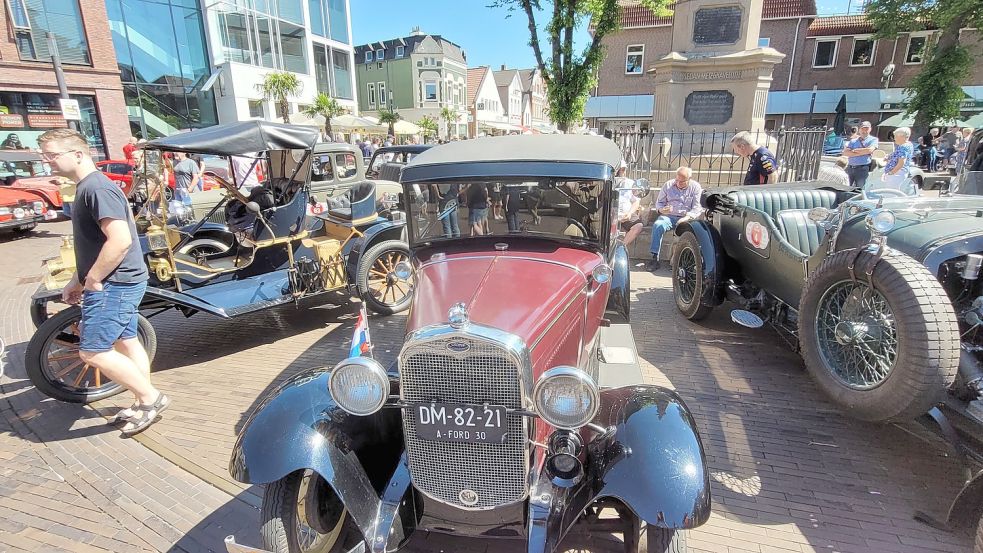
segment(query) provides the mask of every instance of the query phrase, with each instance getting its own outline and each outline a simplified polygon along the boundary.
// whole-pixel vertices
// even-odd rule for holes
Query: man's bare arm
[[[104,218],[99,221],[100,227],[107,239],[103,245],[95,262],[86,277],[86,284],[93,282],[100,283],[119,266],[132,244],[132,240],[129,230],[128,221],[109,218]]]

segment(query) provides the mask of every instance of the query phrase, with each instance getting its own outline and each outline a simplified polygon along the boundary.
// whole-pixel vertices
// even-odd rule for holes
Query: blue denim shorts
[[[82,300],[81,339],[80,350],[92,353],[106,352],[112,349],[116,340],[133,338],[137,335],[139,307],[147,287],[146,281],[137,283],[116,283],[107,281],[103,285],[103,291],[84,291]]]
[[[469,208],[469,225],[473,225],[483,220],[487,219],[488,208]]]

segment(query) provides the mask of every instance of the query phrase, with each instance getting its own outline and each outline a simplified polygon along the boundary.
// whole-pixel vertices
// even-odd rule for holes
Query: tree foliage
[[[537,64],[547,88],[548,110],[551,118],[563,132],[582,119],[588,95],[597,82],[597,72],[604,55],[602,39],[619,28],[621,11],[618,0],[522,0],[497,0],[491,7],[505,7],[511,10],[521,10],[526,15],[530,36],[530,45],[534,52]],[[546,10],[551,14],[545,30],[549,56],[544,58],[535,14],[544,10],[543,3],[551,5]],[[574,34],[577,28],[589,23],[593,29],[591,42],[579,54],[574,48]],[[658,15],[667,15],[671,13],[667,8],[671,0],[640,0],[641,4],[652,10]]]
[[[456,123],[460,117],[459,113],[455,108],[445,107],[440,110],[440,118],[444,120],[446,124],[446,140],[450,141],[451,135],[451,123]]]
[[[395,137],[394,125],[403,118],[398,112],[392,111],[382,111],[379,115],[379,119],[380,123],[388,124],[388,134]]]
[[[911,81],[906,89],[911,99],[906,113],[917,113],[914,125],[916,132],[923,132],[935,119],[956,118],[959,114],[959,107],[963,97],[961,85],[967,82],[973,65],[973,59],[968,48],[967,37],[960,37],[959,30],[966,27],[983,28],[983,3],[978,0],[873,0],[867,7],[867,16],[874,26],[877,38],[896,38],[900,33],[930,29],[940,30],[927,45],[923,54],[924,64],[920,73]]]
[[[256,89],[265,99],[274,101],[277,105],[284,123],[289,123],[289,105],[288,98],[299,94],[302,90],[303,84],[299,79],[296,74],[288,72],[271,72],[265,76],[263,82],[257,84]]]
[[[333,98],[322,92],[321,92],[314,98],[314,103],[304,109],[303,113],[309,117],[321,116],[325,118],[325,139],[331,140],[333,136],[331,121],[332,118],[342,115],[347,111]]]
[[[431,116],[423,116],[416,124],[420,127],[423,132],[424,137],[436,136],[438,129],[438,123],[437,119]]]

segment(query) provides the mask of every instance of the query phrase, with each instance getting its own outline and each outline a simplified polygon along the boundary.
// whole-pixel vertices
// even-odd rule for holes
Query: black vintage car
[[[190,208],[160,199],[168,178],[162,171],[142,170],[137,178],[145,188],[144,207],[136,221],[151,278],[141,309],[138,335],[152,358],[156,347],[156,333],[147,318],[173,308],[188,316],[202,312],[226,319],[332,292],[357,295],[376,313],[389,314],[408,309],[413,285],[391,276],[394,266],[410,256],[403,238],[404,217],[396,211],[389,220],[376,212],[375,182],[365,180],[351,186],[348,205],[312,216],[309,212],[312,165],[311,153],[318,135],[317,129],[251,121],[197,130],[150,142],[145,147],[144,160],[160,159],[160,152],[185,152],[227,156],[248,155],[269,169],[262,184],[247,190],[214,174],[225,194],[206,215],[189,224]],[[32,319],[39,325],[26,350],[26,369],[33,383],[41,392],[63,401],[88,403],[120,392],[122,388],[82,362],[78,356],[80,308],[71,306],[53,313],[49,306],[61,302],[61,289],[76,270],[72,245],[66,240],[59,258],[48,261],[44,282],[32,300]],[[210,221],[217,210],[224,210],[227,226]]]
[[[630,324],[628,255],[618,233],[613,173],[622,156],[614,144],[605,138],[567,135],[498,137],[441,145],[417,156],[401,171],[411,259],[396,266],[396,277],[416,283],[399,358],[388,367],[365,355],[342,359],[335,367],[303,371],[267,396],[244,424],[230,460],[230,474],[243,483],[266,484],[261,526],[265,547],[276,552],[394,551],[416,533],[437,532],[465,538],[512,539],[515,552],[552,553],[569,532],[622,534],[625,552],[685,552],[685,530],[703,524],[710,515],[709,475],[696,424],[682,398],[669,389],[644,384]],[[516,199],[505,221],[491,221],[480,236],[457,232],[471,214],[456,199],[494,183],[502,184],[507,194],[527,194],[530,187],[564,196],[571,206],[567,213],[535,215]],[[426,209],[429,189],[442,199],[438,212]]]

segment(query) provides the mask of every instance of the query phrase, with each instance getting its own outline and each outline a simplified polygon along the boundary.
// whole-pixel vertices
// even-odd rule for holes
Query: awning
[[[622,119],[629,118],[650,119],[653,115],[654,95],[620,95],[618,96],[597,96],[588,98],[584,114],[584,118],[607,118]]]
[[[507,123],[496,122],[488,121],[479,121],[478,124],[480,126],[484,126],[493,129],[509,132],[514,131],[519,132],[523,131],[521,127]]]
[[[906,115],[905,113],[898,113],[878,123],[877,126],[882,127],[910,127],[914,124],[915,118],[915,114]],[[950,119],[946,120],[937,120],[930,125],[934,127],[949,127],[954,125],[961,127],[971,126],[965,121],[957,119]]]
[[[976,129],[983,127],[983,112],[973,116],[966,120],[966,126]]]
[[[812,112],[816,114],[830,114],[835,113],[837,104],[845,93],[847,99],[847,113],[870,113],[879,111],[881,102],[881,91],[877,89],[830,89],[828,90],[817,90]],[[813,94],[810,89],[800,91],[783,91],[769,92],[766,110],[767,114],[796,114],[809,113]]]

